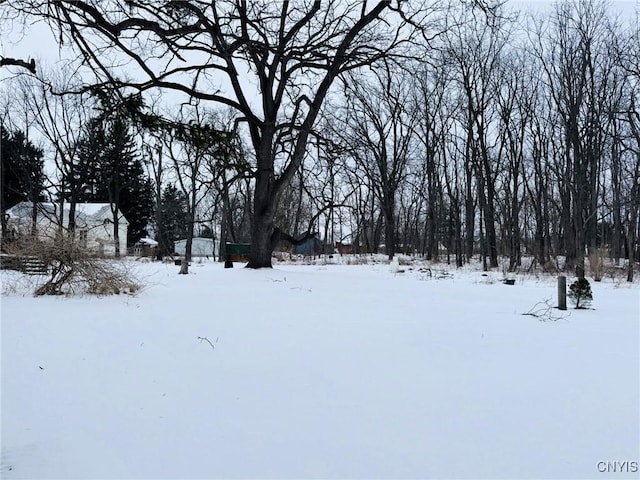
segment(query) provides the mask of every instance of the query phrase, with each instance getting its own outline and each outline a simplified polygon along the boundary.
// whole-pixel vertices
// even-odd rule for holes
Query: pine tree
[[[127,239],[128,247],[147,234],[146,229],[153,211],[152,183],[145,171],[141,159],[137,156],[135,141],[126,118],[112,114],[114,116],[96,117],[85,126],[85,134],[79,147],[79,163],[76,169],[79,176],[76,180],[82,191],[76,196],[77,201],[110,203],[123,214],[129,223]]]
[[[186,196],[173,185],[167,185],[163,192],[160,208],[162,212],[162,225],[156,225],[157,233],[156,239],[164,250],[161,254],[173,254],[175,250],[175,241],[186,237],[189,226],[187,213],[188,202]]]
[[[126,180],[122,182],[124,187],[121,192],[121,196],[119,204],[122,212],[129,222],[128,233],[128,241],[130,247],[141,238],[147,236],[147,228],[151,220],[153,212],[153,184],[146,174],[142,163],[139,158],[135,158],[128,166],[126,170]]]
[[[5,130],[4,126],[0,126],[1,142],[0,152],[2,179],[2,211],[22,201],[30,201],[37,202],[41,197],[44,187],[45,177],[43,171],[44,163],[42,150],[38,148],[30,142],[22,131],[18,130],[12,133]]]
[[[102,186],[100,168],[104,161],[103,157],[107,142],[106,138],[107,134],[104,123],[100,118],[92,118],[84,128],[84,133],[78,147],[78,165],[76,169],[77,175],[73,182],[79,185],[79,190],[76,197],[78,202],[104,202],[106,200]]]
[[[589,282],[585,277],[580,278],[570,285],[569,290],[568,296],[574,301],[576,309],[584,309],[589,307],[593,298],[591,288]]]
[[[6,238],[6,230],[5,211],[21,201],[28,201],[34,203],[34,215],[32,219],[35,228],[35,204],[44,200],[43,196],[45,181],[43,152],[26,138],[25,134],[19,130],[12,133],[5,129],[4,125],[0,125],[0,181],[1,203],[0,208],[2,215],[2,238]]]

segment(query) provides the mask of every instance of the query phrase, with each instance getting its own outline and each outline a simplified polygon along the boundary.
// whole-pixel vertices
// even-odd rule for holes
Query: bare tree
[[[463,11],[459,25],[449,33],[446,49],[457,69],[457,77],[461,90],[461,100],[464,106],[460,111],[464,116],[463,123],[466,135],[466,214],[467,255],[471,256],[475,229],[475,203],[472,199],[477,198],[480,217],[480,236],[483,264],[486,270],[488,256],[490,267],[498,267],[498,247],[496,229],[496,177],[501,159],[492,153],[491,136],[492,125],[495,121],[492,108],[496,92],[494,79],[500,64],[502,53],[506,45],[508,32],[493,16],[487,15],[476,16],[473,12]],[[475,178],[476,196],[471,185],[471,178]]]
[[[627,199],[625,211],[625,248],[628,261],[627,268],[627,281],[632,282],[634,278],[634,265],[640,258],[640,252],[638,246],[640,223],[640,24],[636,16],[635,28],[631,31],[628,41],[621,42],[619,56],[622,65],[627,74],[627,79],[630,83],[627,87],[625,98],[627,106],[625,115],[629,128],[629,134],[623,143],[624,157],[620,159],[621,169],[621,189],[627,193]]]
[[[527,104],[520,104],[518,108],[523,108],[523,114],[531,119],[528,124],[525,142],[526,153],[522,166],[523,170],[524,184],[527,194],[523,200],[527,216],[533,224],[530,228],[533,239],[532,245],[528,246],[533,255],[533,262],[544,268],[549,268],[551,259],[551,220],[552,198],[555,192],[554,182],[551,165],[551,139],[555,117],[552,117],[551,109],[547,100],[541,84],[535,81],[539,76],[532,70],[530,79],[534,82],[529,84],[529,89],[523,92],[531,100]],[[526,112],[527,105],[531,112]],[[525,78],[529,75],[524,73]]]
[[[524,161],[526,144],[527,128],[531,124],[534,113],[532,108],[537,88],[535,77],[528,69],[526,58],[513,52],[500,66],[498,78],[493,80],[497,96],[497,104],[499,119],[499,146],[498,157],[504,158],[503,168],[498,178],[503,195],[499,200],[501,215],[502,236],[506,244],[506,251],[509,256],[509,271],[513,271],[521,265],[522,259],[521,240],[522,242],[521,223],[522,200],[524,196]]]
[[[630,181],[629,199],[626,211],[626,246],[628,262],[627,269],[627,281],[632,282],[634,277],[634,265],[640,256],[637,243],[640,236],[638,230],[640,223],[640,113],[637,109],[629,111],[629,120],[632,125],[633,136],[635,143],[632,160],[627,165],[625,169],[625,173]]]
[[[77,199],[85,185],[85,176],[88,172],[84,171],[80,165],[78,155],[81,135],[92,103],[85,95],[63,96],[53,95],[51,85],[62,90],[70,87],[69,72],[64,70],[40,72],[48,78],[46,82],[36,77],[24,76],[16,79],[16,94],[21,102],[16,102],[17,107],[22,108],[33,121],[34,126],[46,141],[48,154],[53,157],[58,179],[50,179],[52,191],[57,197],[59,205],[59,226],[71,232],[75,232],[75,215]],[[67,225],[64,224],[65,203],[68,203],[68,212]]]
[[[16,23],[20,23],[20,15],[11,9],[0,9],[0,36],[7,37],[13,32],[16,27]],[[27,71],[34,75],[36,74],[36,61],[32,58],[26,60],[22,58],[11,57],[0,55],[0,67],[18,67]],[[0,0],[0,8],[6,1],[8,0]],[[24,28],[24,22],[22,22],[21,28]]]
[[[547,89],[561,120],[561,134],[564,140],[560,147],[562,155],[556,158],[562,211],[562,224],[566,261],[565,268],[575,267],[577,277],[583,277],[585,273],[584,262],[586,246],[593,248],[597,210],[598,180],[604,147],[602,122],[607,118],[602,116],[602,103],[608,93],[606,70],[600,64],[604,53],[600,47],[606,40],[603,19],[607,19],[605,4],[599,0],[577,0],[559,3],[550,21],[552,35],[538,45],[537,50],[547,81]]]
[[[197,214],[213,185],[213,174],[216,167],[217,159],[223,156],[226,135],[215,128],[211,119],[211,113],[205,111],[197,103],[195,107],[181,112],[182,118],[173,123],[173,127],[166,130],[163,138],[164,148],[171,162],[173,175],[177,180],[177,184],[187,200],[187,235],[185,245],[185,261],[181,273],[188,273],[187,265],[191,260],[193,239],[196,223]]]
[[[422,146],[422,162],[417,169],[418,177],[415,181],[420,187],[417,191],[426,204],[424,243],[422,250],[428,260],[439,260],[439,243],[450,245],[448,235],[441,236],[442,231],[447,229],[442,223],[445,219],[445,190],[453,187],[447,180],[447,186],[442,184],[446,179],[444,174],[445,168],[447,135],[456,107],[452,97],[452,81],[451,68],[444,56],[442,55],[431,61],[436,65],[425,65],[414,79],[414,100],[419,122],[415,129],[415,135]],[[455,215],[450,209],[449,215]]]
[[[65,41],[71,41],[105,84],[145,91],[157,88],[175,90],[193,98],[215,102],[233,107],[247,128],[255,156],[252,240],[249,268],[270,267],[275,215],[280,195],[302,163],[311,131],[330,88],[338,76],[384,57],[407,40],[405,33],[418,24],[426,25],[424,19],[428,12],[409,13],[407,4],[382,1],[373,4],[334,1],[268,2],[232,0],[216,2],[178,1],[160,5],[136,1],[120,2],[70,1],[48,2],[17,0],[7,7],[45,18]],[[118,67],[123,57],[127,59],[126,72]],[[257,88],[260,99],[255,103],[251,98]],[[221,77],[225,79],[224,90],[217,83]],[[284,141],[288,146],[284,152],[281,147]]]
[[[386,253],[391,260],[397,250],[397,204],[399,191],[403,188],[409,162],[415,155],[415,142],[412,134],[417,123],[417,111],[411,108],[410,85],[405,74],[385,69],[373,73],[371,80],[362,77],[351,77],[345,85],[345,95],[346,103],[341,116],[345,119],[344,124],[336,123],[342,132],[335,132],[349,149],[349,154],[361,165],[380,204],[384,225]]]

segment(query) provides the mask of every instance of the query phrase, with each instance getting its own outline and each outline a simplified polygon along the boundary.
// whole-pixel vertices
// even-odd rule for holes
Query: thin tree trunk
[[[120,246],[119,227],[119,223],[118,212],[117,208],[112,207],[113,219],[113,225],[114,247],[114,254],[116,258],[120,258]]]
[[[385,197],[383,201],[384,203],[382,207],[385,225],[385,252],[390,261],[392,260],[396,252],[396,242],[395,219],[395,207],[393,198],[394,194],[391,192],[386,192]]]

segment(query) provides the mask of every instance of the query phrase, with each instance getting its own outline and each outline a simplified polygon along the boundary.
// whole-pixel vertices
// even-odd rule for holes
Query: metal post
[[[558,306],[559,310],[567,310],[566,301],[566,276],[558,276]]]

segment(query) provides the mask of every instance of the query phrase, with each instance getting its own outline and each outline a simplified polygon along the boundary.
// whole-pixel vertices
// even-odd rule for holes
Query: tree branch
[[[33,74],[37,73],[36,72],[36,64],[34,59],[30,59],[28,62],[24,60],[20,59],[13,58],[7,57],[0,57],[0,67],[11,66],[18,66],[26,69]]]

